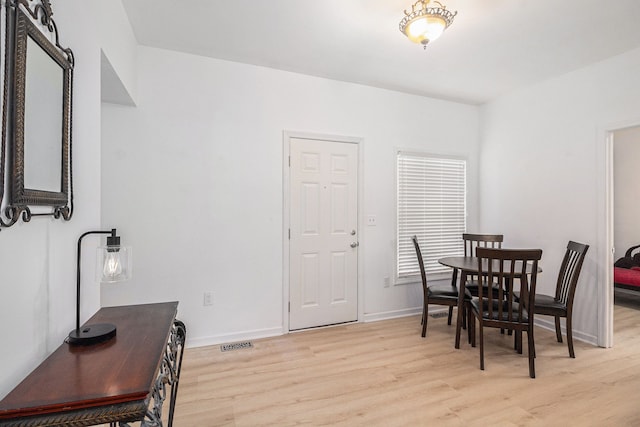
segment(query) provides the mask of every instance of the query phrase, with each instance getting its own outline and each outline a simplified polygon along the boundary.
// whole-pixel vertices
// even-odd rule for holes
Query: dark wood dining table
[[[438,259],[438,263],[453,268],[452,284],[458,287],[458,297],[457,312],[456,329],[455,348],[460,349],[460,338],[462,326],[464,305],[464,285],[467,280],[467,275],[479,275],[479,258],[468,256],[455,256],[453,257],[446,257]],[[484,259],[482,269],[485,273],[489,270],[488,261]],[[491,268],[496,271],[500,268],[496,260]],[[532,265],[527,265],[526,274],[531,274]],[[519,279],[521,268],[516,268],[517,271],[515,277]],[[458,271],[460,271],[460,280],[458,286],[457,281]],[[537,272],[542,272],[542,268],[538,267]]]

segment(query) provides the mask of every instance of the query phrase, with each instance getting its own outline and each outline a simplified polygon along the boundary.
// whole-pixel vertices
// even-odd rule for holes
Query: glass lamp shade
[[[97,249],[96,275],[98,280],[104,283],[111,283],[129,280],[132,276],[132,252],[131,247],[121,246],[104,246]]]
[[[430,15],[424,15],[415,18],[406,25],[405,32],[406,36],[413,42],[425,45],[430,42],[435,40],[440,37],[446,28],[447,25],[444,19],[438,16]]]

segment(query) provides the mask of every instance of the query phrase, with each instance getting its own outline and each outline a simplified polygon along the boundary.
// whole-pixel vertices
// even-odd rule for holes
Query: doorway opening
[[[630,249],[640,245],[640,232],[637,221],[640,216],[640,200],[637,193],[638,163],[640,156],[640,126],[635,126],[613,131],[613,171],[613,261],[623,258]],[[614,304],[620,303],[640,307],[640,288],[633,290],[614,288]],[[625,268],[640,268],[640,255],[623,262]],[[638,253],[638,250],[632,250],[632,255]]]
[[[598,313],[598,345],[605,348],[612,347],[614,343],[614,305],[615,301],[614,280],[614,263],[621,250],[624,254],[625,248],[616,248],[615,238],[616,230],[616,217],[615,194],[619,190],[620,184],[616,182],[615,172],[616,174],[615,156],[622,153],[616,153],[616,140],[621,141],[627,132],[635,133],[634,128],[640,129],[640,119],[614,124],[602,128],[599,140],[605,143],[598,143],[598,158],[602,160],[599,164],[600,170],[599,176],[603,177],[598,186],[603,208],[598,223],[603,225],[599,234],[598,245],[598,259],[602,261],[602,267],[597,276],[598,281],[601,285],[598,289],[599,300]],[[618,144],[618,149],[622,148],[622,144]],[[624,242],[620,243],[617,245],[624,245]]]

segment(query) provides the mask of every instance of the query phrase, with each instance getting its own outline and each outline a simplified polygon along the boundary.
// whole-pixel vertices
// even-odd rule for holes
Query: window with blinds
[[[399,152],[397,158],[397,279],[419,277],[420,271],[411,237],[416,234],[421,249],[427,273],[449,272],[450,268],[440,265],[437,260],[443,257],[464,255],[462,235],[466,230],[466,161],[461,159],[443,158],[423,154]]]

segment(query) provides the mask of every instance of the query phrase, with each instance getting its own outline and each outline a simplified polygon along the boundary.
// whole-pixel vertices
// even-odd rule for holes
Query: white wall
[[[503,232],[507,247],[538,247],[543,249],[542,272],[539,284],[539,292],[552,293],[567,240],[571,239],[591,245],[583,269],[575,302],[574,327],[580,338],[595,342],[598,334],[598,309],[599,287],[605,287],[598,274],[611,267],[604,264],[604,222],[605,200],[603,188],[605,184],[604,162],[605,130],[612,129],[614,123],[640,118],[640,84],[636,78],[640,69],[640,49],[625,54],[505,96],[483,107],[481,143],[481,224],[485,227]]]
[[[627,249],[640,243],[640,199],[637,186],[640,181],[640,126],[614,132],[614,246],[615,250],[614,261],[624,256]]]
[[[61,343],[75,324],[75,286],[76,240],[82,232],[99,227],[100,210],[100,47],[92,29],[95,25],[91,14],[87,12],[89,5],[85,0],[69,0],[54,3],[54,17],[59,28],[61,45],[72,47],[76,59],[73,106],[73,168],[75,211],[70,222],[45,218],[34,218],[28,223],[20,223],[0,232],[0,322],[3,326],[1,335],[3,350],[0,354],[0,397],[4,396]],[[82,318],[86,320],[99,307],[99,288],[93,284],[95,257],[89,257],[83,276],[84,285]]]
[[[95,1],[91,2],[93,9],[93,16],[99,17],[95,30],[98,34],[101,42],[102,56],[102,92],[103,100],[130,105],[135,105],[137,91],[136,86],[136,64],[137,42],[124,8],[122,2],[118,1]]]
[[[470,228],[477,226],[477,160],[478,108],[297,74],[156,49],[141,47],[138,53],[138,107],[103,104],[102,155],[102,224],[118,226],[125,241],[134,247],[134,279],[128,283],[102,288],[102,300],[105,305],[167,300],[180,300],[179,315],[187,324],[190,345],[195,345],[282,332],[283,274],[282,208],[283,204],[283,130],[361,137],[364,141],[364,214],[377,216],[377,227],[361,227],[365,314],[370,317],[399,314],[421,305],[421,295],[416,285],[383,286],[383,277],[393,275],[395,227],[395,147],[410,148],[436,153],[469,157]],[[213,306],[203,307],[203,292],[213,292]]]

